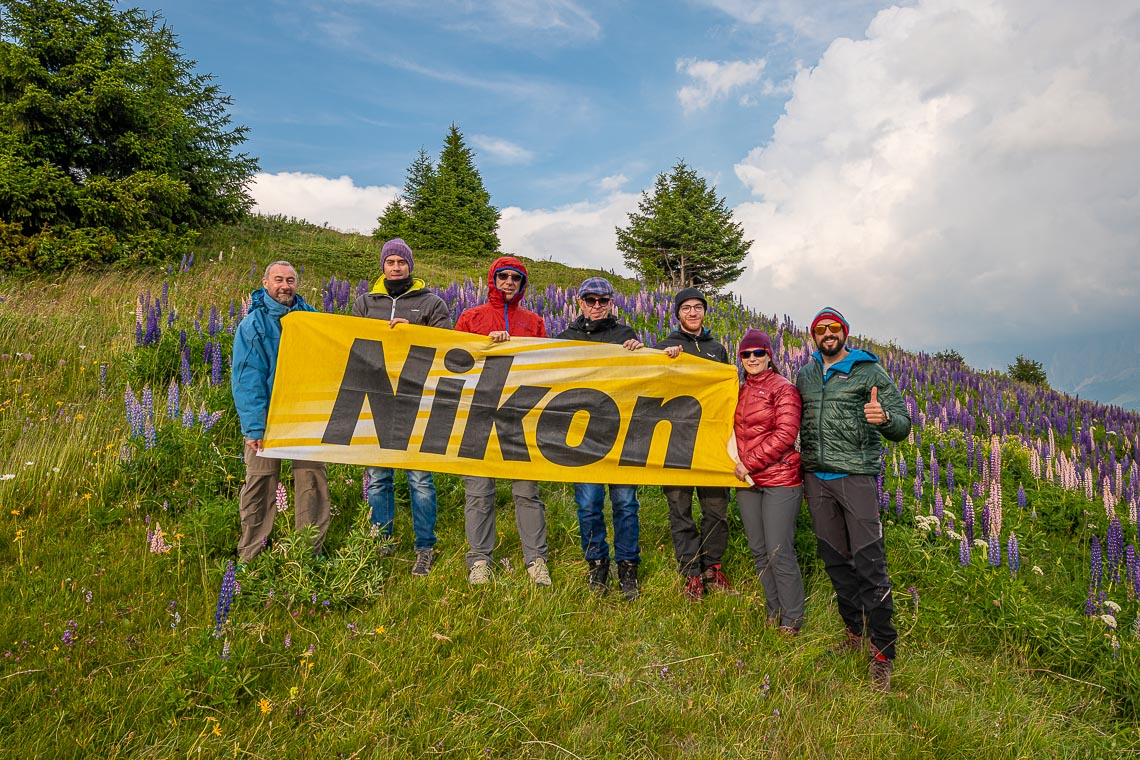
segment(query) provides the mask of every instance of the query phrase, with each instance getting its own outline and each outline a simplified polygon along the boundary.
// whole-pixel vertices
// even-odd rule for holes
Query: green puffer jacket
[[[795,383],[804,399],[800,435],[802,464],[806,472],[878,475],[880,466],[881,436],[896,442],[906,438],[911,429],[911,421],[901,394],[888,374],[879,366],[877,355],[855,348],[843,361],[831,366],[824,378],[822,361],[818,351],[798,373]],[[890,415],[890,423],[880,426],[871,425],[865,420],[864,405],[870,402],[871,387],[878,387],[877,400]]]

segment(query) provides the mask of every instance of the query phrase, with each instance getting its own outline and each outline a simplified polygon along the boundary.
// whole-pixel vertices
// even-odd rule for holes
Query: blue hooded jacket
[[[284,306],[268,296],[265,287],[252,292],[249,312],[238,326],[234,336],[231,388],[243,435],[249,440],[261,440],[264,435],[281,334],[281,317],[293,311],[317,312],[317,309],[305,302],[301,295],[295,292],[292,307]]]

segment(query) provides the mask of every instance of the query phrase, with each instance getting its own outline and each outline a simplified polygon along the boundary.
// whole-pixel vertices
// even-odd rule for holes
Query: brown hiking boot
[[[703,575],[706,588],[711,591],[718,591],[728,593],[735,593],[733,588],[723,571],[722,567],[719,563],[709,567],[705,570]]]
[[[890,691],[891,683],[891,674],[893,667],[893,662],[888,659],[877,656],[871,659],[869,669],[872,687],[875,691],[886,693]]]
[[[830,652],[836,655],[842,655],[867,651],[868,640],[864,637],[856,635],[849,630],[845,629],[844,635],[840,641],[831,647]]]
[[[687,578],[683,593],[685,598],[691,602],[701,602],[705,593],[705,587],[704,582],[700,576],[694,576]]]

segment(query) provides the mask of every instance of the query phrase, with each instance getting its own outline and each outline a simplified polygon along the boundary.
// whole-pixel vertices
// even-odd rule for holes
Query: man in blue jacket
[[[898,443],[909,435],[911,423],[904,400],[890,376],[879,366],[876,354],[846,346],[850,325],[839,311],[828,306],[815,315],[810,328],[817,350],[797,375],[796,383],[803,400],[800,440],[805,494],[817,539],[818,552],[836,592],[838,609],[846,629],[835,652],[871,651],[870,674],[874,689],[889,691],[897,634],[893,624],[892,589],[887,567],[876,480],[880,465],[882,437]]]
[[[275,499],[280,473],[280,460],[260,456],[270,400],[281,333],[281,317],[293,311],[317,311],[296,292],[299,282],[296,270],[287,261],[277,261],[266,267],[261,288],[252,293],[249,311],[237,328],[234,339],[231,387],[245,442],[246,479],[239,498],[241,533],[238,548],[239,561],[248,562],[267,546],[275,516]],[[314,550],[319,552],[330,523],[330,501],[325,465],[321,462],[294,460],[292,464],[295,494],[295,526],[300,529],[313,524],[318,530]]]

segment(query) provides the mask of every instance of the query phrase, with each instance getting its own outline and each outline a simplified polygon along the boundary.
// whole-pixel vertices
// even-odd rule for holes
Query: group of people
[[[816,350],[792,382],[780,372],[769,335],[749,328],[736,348],[743,375],[729,448],[741,486],[736,489],[737,503],[755,568],[764,591],[767,622],[786,636],[798,635],[805,618],[805,592],[795,551],[795,524],[806,496],[821,559],[835,591],[845,630],[833,651],[869,654],[872,686],[887,691],[895,653],[892,600],[877,493],[881,437],[898,442],[908,435],[911,421],[900,393],[872,352],[847,347],[850,326],[840,312],[829,307],[815,315],[810,327]],[[273,524],[280,460],[260,456],[281,330],[280,318],[291,311],[315,311],[298,293],[298,272],[286,261],[270,263],[234,338],[232,388],[245,442],[246,480],[240,495],[241,534],[238,561],[248,562],[266,547]],[[464,311],[453,325],[447,305],[414,275],[414,252],[402,239],[386,241],[381,252],[382,277],[353,303],[353,316],[387,320],[391,328],[412,323],[485,335],[498,344],[514,337],[547,337],[543,317],[521,306],[529,278],[523,262],[506,255],[495,260],[488,271],[488,302]],[[728,543],[729,488],[665,486],[673,544],[685,598],[698,602],[710,591],[733,591],[721,562]],[[628,601],[639,597],[639,500],[635,485],[608,484],[613,528],[612,560],[605,522],[606,484],[574,485],[582,550],[588,566],[588,587],[602,594],[609,590],[612,566],[616,563],[619,593]],[[555,338],[616,344],[632,352],[646,347],[634,330],[613,315],[614,288],[605,278],[591,276],[576,291],[579,316]],[[490,582],[494,569],[496,479],[464,475],[468,581],[475,586]],[[656,344],[670,359],[685,354],[731,364],[728,351],[705,326],[709,303],[697,288],[680,289],[673,300],[677,329]],[[510,483],[526,572],[537,587],[552,586],[547,560],[545,507],[535,480],[515,480]],[[436,492],[431,472],[408,470],[414,539],[413,575],[428,576],[435,557]],[[316,526],[315,548],[319,552],[329,525],[330,503],[324,463],[293,460],[297,528]],[[393,551],[394,470],[367,466],[367,495],[381,553]],[[700,506],[700,525],[693,515],[694,492]]]

